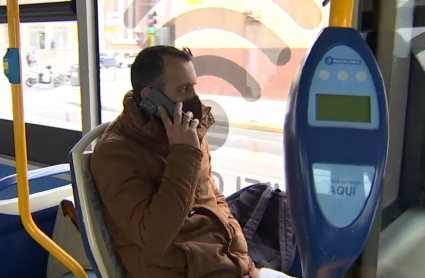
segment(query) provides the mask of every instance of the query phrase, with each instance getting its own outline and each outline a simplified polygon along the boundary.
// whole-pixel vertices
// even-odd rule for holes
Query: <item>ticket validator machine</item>
[[[384,85],[378,66],[370,49],[357,30],[344,27],[347,23],[337,13],[341,12],[350,0],[333,0],[331,4],[331,16],[337,16],[337,20],[331,21],[331,26],[323,30],[301,66],[293,82],[286,115],[284,143],[285,157],[286,186],[290,211],[299,250],[304,278],[342,278],[358,257],[364,246],[380,201],[387,155],[388,137],[388,111]],[[342,21],[342,26],[335,26]]]

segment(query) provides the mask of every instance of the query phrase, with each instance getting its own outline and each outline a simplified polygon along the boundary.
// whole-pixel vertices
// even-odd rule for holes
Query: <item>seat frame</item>
[[[101,209],[101,201],[91,175],[89,167],[92,151],[87,150],[92,144],[106,129],[110,123],[103,123],[86,134],[74,147],[69,154],[69,159],[71,167],[71,178],[80,231],[87,257],[94,271],[99,278],[118,278],[125,277],[125,272],[118,255],[114,252],[109,235],[105,226]],[[109,256],[109,265],[105,263],[106,255]]]

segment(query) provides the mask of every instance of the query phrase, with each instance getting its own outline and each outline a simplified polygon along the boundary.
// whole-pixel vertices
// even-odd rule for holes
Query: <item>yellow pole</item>
[[[23,111],[23,102],[22,85],[20,81],[11,84],[12,93],[14,138],[15,144],[15,152],[17,179],[19,213],[20,213],[23,225],[31,237],[63,264],[75,274],[77,278],[88,278],[82,266],[63,250],[37,227],[32,217],[29,204],[29,185],[27,173],[28,169],[27,164],[26,135]],[[20,20],[18,0],[7,0],[7,13],[9,40],[9,49],[14,49],[19,51],[20,47]],[[8,62],[5,62],[5,69],[9,68]],[[20,68],[20,60],[19,63],[19,75],[22,76]]]
[[[330,3],[330,10],[329,27],[338,27],[351,28],[352,26],[352,20],[354,8],[354,1],[356,0],[332,0]]]

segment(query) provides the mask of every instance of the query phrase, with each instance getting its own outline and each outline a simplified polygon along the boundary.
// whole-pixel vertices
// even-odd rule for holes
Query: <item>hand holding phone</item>
[[[179,102],[175,105],[175,109],[173,113],[174,118],[174,122],[171,122],[170,118],[166,109],[162,106],[158,107],[158,110],[167,133],[170,145],[177,144],[183,144],[188,145],[195,148],[200,149],[200,145],[199,138],[197,132],[197,127],[199,124],[199,119],[192,119],[193,115],[190,111],[182,115],[182,104],[183,103]]]
[[[173,121],[175,109],[176,107],[175,103],[172,101],[160,90],[158,88],[152,87],[149,92],[147,96],[140,102],[139,106],[146,112],[150,115],[157,118],[158,120],[162,119],[158,109],[159,106],[165,107],[164,108],[167,113],[169,118]],[[184,113],[182,111],[182,116]]]

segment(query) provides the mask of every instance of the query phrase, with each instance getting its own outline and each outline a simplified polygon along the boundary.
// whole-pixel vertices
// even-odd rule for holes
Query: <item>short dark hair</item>
[[[182,51],[172,46],[158,45],[160,46],[154,46],[143,49],[136,57],[131,67],[131,81],[134,93],[138,98],[142,89],[148,86],[161,86],[162,81],[163,67],[163,56],[169,55],[183,59],[187,61],[191,61],[193,56],[189,48],[184,47]]]

